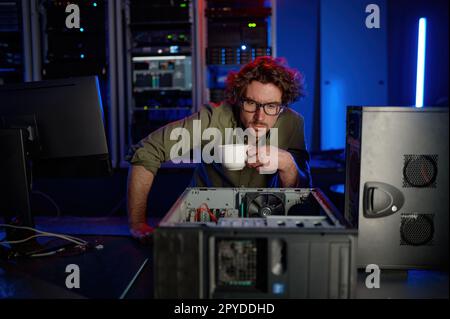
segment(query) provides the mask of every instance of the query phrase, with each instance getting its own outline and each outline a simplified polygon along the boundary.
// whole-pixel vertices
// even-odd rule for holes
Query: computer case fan
[[[285,196],[281,193],[279,194],[271,192],[271,193],[258,193],[247,193],[245,196],[245,200],[247,211],[247,217],[265,217],[273,215],[285,215]]]

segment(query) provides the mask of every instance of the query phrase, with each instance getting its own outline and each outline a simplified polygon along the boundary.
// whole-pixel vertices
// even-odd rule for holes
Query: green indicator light
[[[256,27],[256,23],[248,23],[248,27],[251,28],[255,28]]]
[[[183,3],[181,4],[180,5],[181,8],[186,8],[187,6],[187,4],[185,3]]]
[[[167,35],[168,40],[169,39],[172,39],[172,35]]]

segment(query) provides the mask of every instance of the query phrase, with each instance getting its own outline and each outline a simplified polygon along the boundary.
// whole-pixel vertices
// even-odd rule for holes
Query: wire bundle
[[[24,243],[32,239],[40,237],[54,237],[68,241],[78,245],[79,246],[85,248],[90,244],[88,242],[82,239],[68,235],[64,235],[50,232],[41,231],[31,227],[24,226],[20,226],[5,224],[0,224],[0,228],[10,228],[15,229],[28,230],[37,233],[37,234],[28,237],[23,239],[11,241],[6,241],[4,240],[0,241],[0,245],[11,245]],[[66,249],[61,248],[54,251],[38,254],[33,254],[29,257],[39,257],[51,255],[55,254]]]
[[[212,211],[211,211],[206,203],[203,203],[201,206],[196,209],[195,221],[201,221],[201,214],[204,212],[206,212],[209,216],[211,220],[212,221],[216,223],[218,222],[217,218],[216,217]]]

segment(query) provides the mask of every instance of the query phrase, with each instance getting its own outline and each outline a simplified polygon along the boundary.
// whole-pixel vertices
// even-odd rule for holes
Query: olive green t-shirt
[[[170,139],[172,131],[176,128],[185,128],[190,133],[191,139],[189,144],[192,149],[195,144],[193,140],[194,120],[201,120],[201,132],[208,128],[217,128],[225,138],[225,129],[230,128],[234,129],[239,127],[243,128],[237,110],[227,103],[223,103],[217,106],[205,105],[201,110],[186,118],[168,124],[151,133],[137,144],[132,146],[127,159],[133,165],[142,166],[155,175],[163,162],[169,161],[171,149],[180,139]],[[257,188],[268,187],[279,187],[278,174],[260,174],[256,169],[246,167],[239,171],[229,171],[219,163],[208,164],[203,161],[197,165],[190,187],[253,187]],[[311,181],[309,162],[309,156],[305,142],[303,117],[292,109],[286,108],[279,116],[274,126],[278,131],[278,148],[289,151],[292,155],[299,169],[300,187],[311,187]],[[198,146],[202,147],[210,141],[202,140]]]

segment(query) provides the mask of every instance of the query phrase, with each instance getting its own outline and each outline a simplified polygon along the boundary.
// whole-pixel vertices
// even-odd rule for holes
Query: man
[[[154,231],[146,222],[147,198],[155,176],[162,162],[169,161],[171,149],[178,141],[169,139],[173,128],[183,128],[192,133],[195,120],[200,120],[202,132],[207,128],[216,128],[224,134],[226,128],[235,128],[250,129],[259,136],[278,128],[277,153],[275,174],[263,174],[262,170],[271,165],[270,160],[261,161],[257,147],[249,148],[247,165],[242,171],[229,171],[219,163],[207,164],[203,162],[197,166],[190,186],[205,187],[310,187],[309,155],[305,143],[303,117],[287,106],[304,95],[303,79],[300,73],[286,67],[281,60],[265,57],[259,57],[242,68],[238,73],[233,72],[227,77],[226,101],[217,106],[206,106],[191,116],[167,125],[152,133],[133,148],[129,158],[131,165],[128,183],[128,209],[130,230],[133,237],[143,240]]]

